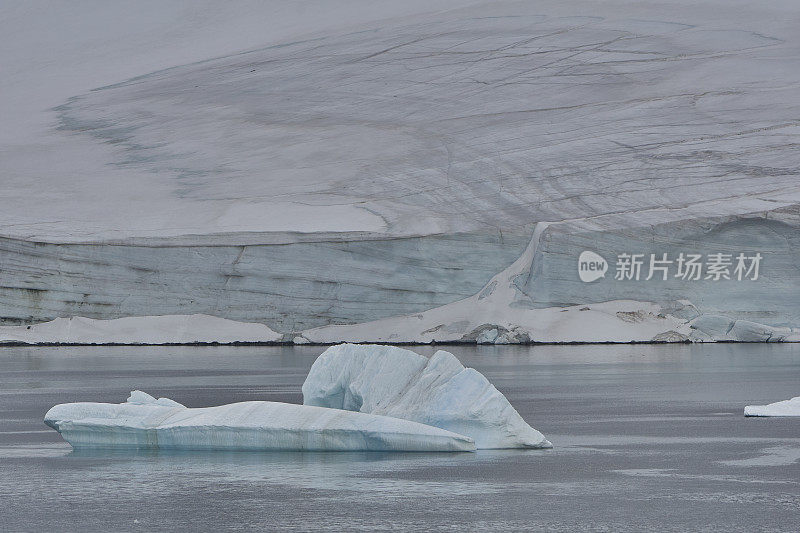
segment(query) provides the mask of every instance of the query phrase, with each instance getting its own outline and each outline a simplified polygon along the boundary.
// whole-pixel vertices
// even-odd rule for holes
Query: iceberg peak
[[[553,445],[539,432],[526,423],[505,397],[477,370],[464,367],[452,353],[439,350],[429,359],[412,351],[392,346],[342,344],[329,348],[315,361],[302,387],[304,404],[387,416],[419,422],[471,437],[478,449],[523,448],[549,448]]]
[[[178,407],[185,408],[185,406],[171,399],[163,397],[158,399],[140,390],[135,390],[130,392],[130,394],[125,403],[137,405],[157,405],[169,407]]]

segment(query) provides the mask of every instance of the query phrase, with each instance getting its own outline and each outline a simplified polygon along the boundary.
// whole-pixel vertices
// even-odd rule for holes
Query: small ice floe
[[[167,398],[156,399],[140,391],[133,391],[127,402],[121,404],[99,403],[72,403],[56,405],[45,415],[45,423],[59,432],[73,447],[213,450],[296,451],[475,451],[473,439],[435,427],[407,420],[335,409],[264,401],[252,401],[205,408],[188,408]]]
[[[446,429],[472,438],[479,449],[526,448],[549,448],[553,445],[539,432],[526,423],[505,397],[480,373],[473,369],[464,367],[453,354],[439,350],[429,359],[412,351],[392,346],[342,344],[329,348],[315,361],[302,387],[304,404],[395,417]]]
[[[788,400],[780,401],[765,405],[752,405],[744,407],[744,416],[749,417],[785,417],[800,416],[800,397],[795,397]]]

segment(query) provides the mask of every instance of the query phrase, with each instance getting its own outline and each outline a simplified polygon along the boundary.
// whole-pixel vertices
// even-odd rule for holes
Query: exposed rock
[[[652,338],[652,342],[661,342],[674,343],[687,342],[691,339],[689,336],[672,330],[666,332],[658,334]]]
[[[647,316],[641,311],[620,311],[616,313],[616,316],[625,322],[634,323],[642,322]]]
[[[492,324],[483,324],[462,337],[459,341],[466,342],[474,342],[478,344],[513,344],[526,343],[530,342],[530,337],[528,333],[517,328],[508,329],[504,327]]]

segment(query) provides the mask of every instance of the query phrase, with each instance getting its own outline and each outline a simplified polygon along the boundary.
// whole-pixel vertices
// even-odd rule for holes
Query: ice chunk
[[[133,391],[127,402],[120,404],[98,403],[72,403],[56,405],[45,414],[45,423],[56,430],[74,447],[105,447],[213,450],[230,450],[277,451],[281,450],[320,451],[471,451],[476,449],[472,439],[435,427],[407,420],[335,409],[264,401],[252,401],[205,408],[188,408],[166,398],[157,399],[140,391]]]
[[[408,388],[412,379],[426,367],[427,358],[411,351],[389,346],[376,345],[364,346],[344,344],[327,349],[315,361],[303,385],[304,404],[315,405],[353,411],[372,412]]]
[[[781,417],[800,416],[800,397],[795,397],[788,400],[780,401],[765,405],[752,405],[744,407],[744,415],[750,417]]]
[[[133,390],[127,400],[127,403],[139,405],[158,405],[172,407],[185,407],[185,406],[169,398],[163,398],[156,399],[152,396],[144,392],[137,390]]]
[[[552,446],[542,434],[527,424],[504,396],[481,374],[473,369],[464,367],[453,354],[439,350],[429,359],[409,350],[388,346],[342,344],[327,349],[314,363],[302,387],[304,404],[308,405],[350,410],[405,419],[441,428],[471,437],[478,449],[507,448],[546,448]]]

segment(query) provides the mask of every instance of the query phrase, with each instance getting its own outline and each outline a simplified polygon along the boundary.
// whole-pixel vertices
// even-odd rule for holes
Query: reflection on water
[[[82,531],[190,529],[325,530],[437,529],[512,530],[717,530],[797,530],[800,500],[800,419],[745,419],[741,412],[746,403],[766,403],[798,395],[800,384],[800,346],[794,345],[452,347],[462,362],[481,371],[506,394],[521,414],[556,445],[552,450],[512,450],[465,453],[290,453],[73,450],[42,423],[42,416],[53,404],[74,401],[122,402],[135,387],[195,407],[250,400],[301,402],[300,386],[320,347],[157,347],[3,348],[0,356],[0,530],[78,530]],[[435,347],[420,347],[419,352],[430,355]]]
[[[135,451],[130,453],[105,450],[75,450],[68,453],[69,458],[114,463],[119,471],[124,471],[132,475],[193,477],[227,483],[246,482],[270,485],[275,487],[290,486],[294,489],[337,490],[343,489],[355,494],[350,497],[383,499],[389,497],[424,497],[438,494],[449,495],[487,494],[501,491],[504,484],[490,480],[457,486],[432,479],[411,480],[392,475],[403,471],[438,468],[468,468],[474,464],[514,455],[544,453],[540,451],[481,451],[477,457],[475,453],[398,453],[376,452],[272,452],[268,453],[228,452]],[[87,480],[100,473],[96,471],[88,474]]]

